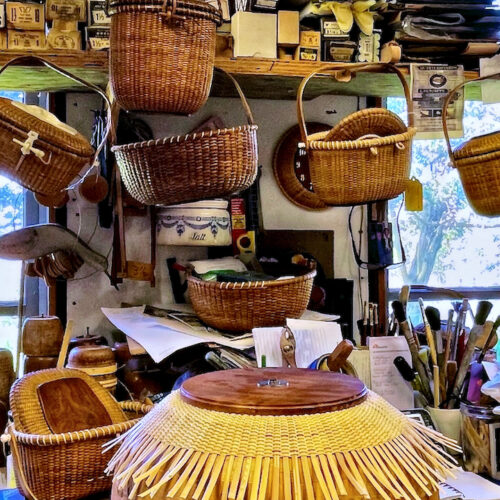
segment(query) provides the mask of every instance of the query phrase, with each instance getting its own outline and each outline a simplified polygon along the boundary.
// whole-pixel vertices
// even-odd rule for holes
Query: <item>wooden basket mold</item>
[[[221,14],[207,2],[195,0],[116,0],[110,2],[111,27],[110,50],[110,80],[113,92],[118,103],[125,109],[158,112],[187,114],[194,113],[203,106],[209,95],[212,80],[216,41],[216,26],[221,23]]]
[[[248,120],[248,125],[177,136],[113,147],[123,182],[132,197],[146,205],[169,205],[227,196],[247,188],[254,182],[257,174],[257,126],[245,97],[239,85],[231,75],[223,71],[236,87]]]
[[[380,200],[394,198],[404,191],[409,178],[410,168],[412,139],[415,134],[412,102],[408,86],[404,76],[397,67],[386,64],[340,64],[335,66],[327,65],[313,71],[303,79],[298,89],[297,102],[298,120],[303,141],[307,148],[311,178],[315,192],[322,201],[331,206],[355,205]],[[360,71],[390,71],[396,73],[402,84],[408,107],[408,122],[410,126],[403,132],[394,132],[390,135],[380,136],[368,133],[364,127],[360,127],[358,138],[354,140],[331,140],[327,138],[330,132],[308,135],[303,108],[303,92],[309,80],[318,73],[328,73],[332,71],[346,73],[350,75]],[[365,117],[371,113],[376,114],[378,119],[380,111],[376,108],[362,111]],[[355,124],[349,123],[349,132],[355,131]],[[390,120],[397,126],[396,120]],[[360,119],[360,124],[367,122]]]

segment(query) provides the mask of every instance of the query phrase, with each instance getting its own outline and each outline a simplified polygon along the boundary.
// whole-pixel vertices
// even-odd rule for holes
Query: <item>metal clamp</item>
[[[285,380],[277,379],[266,379],[268,380],[263,380],[258,382],[257,385],[259,387],[285,387],[289,385],[289,382]]]

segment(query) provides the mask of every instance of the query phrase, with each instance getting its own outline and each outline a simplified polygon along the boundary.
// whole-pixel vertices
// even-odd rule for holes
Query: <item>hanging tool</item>
[[[280,342],[280,347],[282,355],[282,366],[288,368],[297,367],[296,360],[296,341],[293,333],[291,329],[287,326],[285,326],[282,331]]]

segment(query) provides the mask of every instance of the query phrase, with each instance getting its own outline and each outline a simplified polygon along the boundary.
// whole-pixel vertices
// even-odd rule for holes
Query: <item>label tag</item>
[[[407,181],[405,193],[405,209],[408,211],[423,211],[423,187],[419,180],[413,177]]]

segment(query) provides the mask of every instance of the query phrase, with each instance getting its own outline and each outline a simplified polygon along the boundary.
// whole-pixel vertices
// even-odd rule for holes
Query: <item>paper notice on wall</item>
[[[464,81],[463,66],[452,66],[421,64],[411,64],[411,95],[414,108],[415,125],[417,132],[416,139],[434,139],[443,137],[442,126],[442,108],[448,92]],[[451,101],[447,109],[447,121],[450,137],[456,138],[463,136],[463,126],[462,122],[463,116],[464,100],[463,88]]]
[[[500,102],[500,76],[495,78],[489,79],[481,82],[481,95],[483,103],[496,103]],[[500,73],[500,55],[498,55],[493,57],[480,59],[480,77],[488,76]]]
[[[402,336],[389,336],[385,337],[369,337],[368,342],[370,354],[371,380],[371,389],[397,408],[401,410],[409,409],[414,407],[414,403],[413,390],[411,384],[404,380],[395,366],[394,361],[395,357],[402,356],[411,365],[411,356],[406,339]]]

